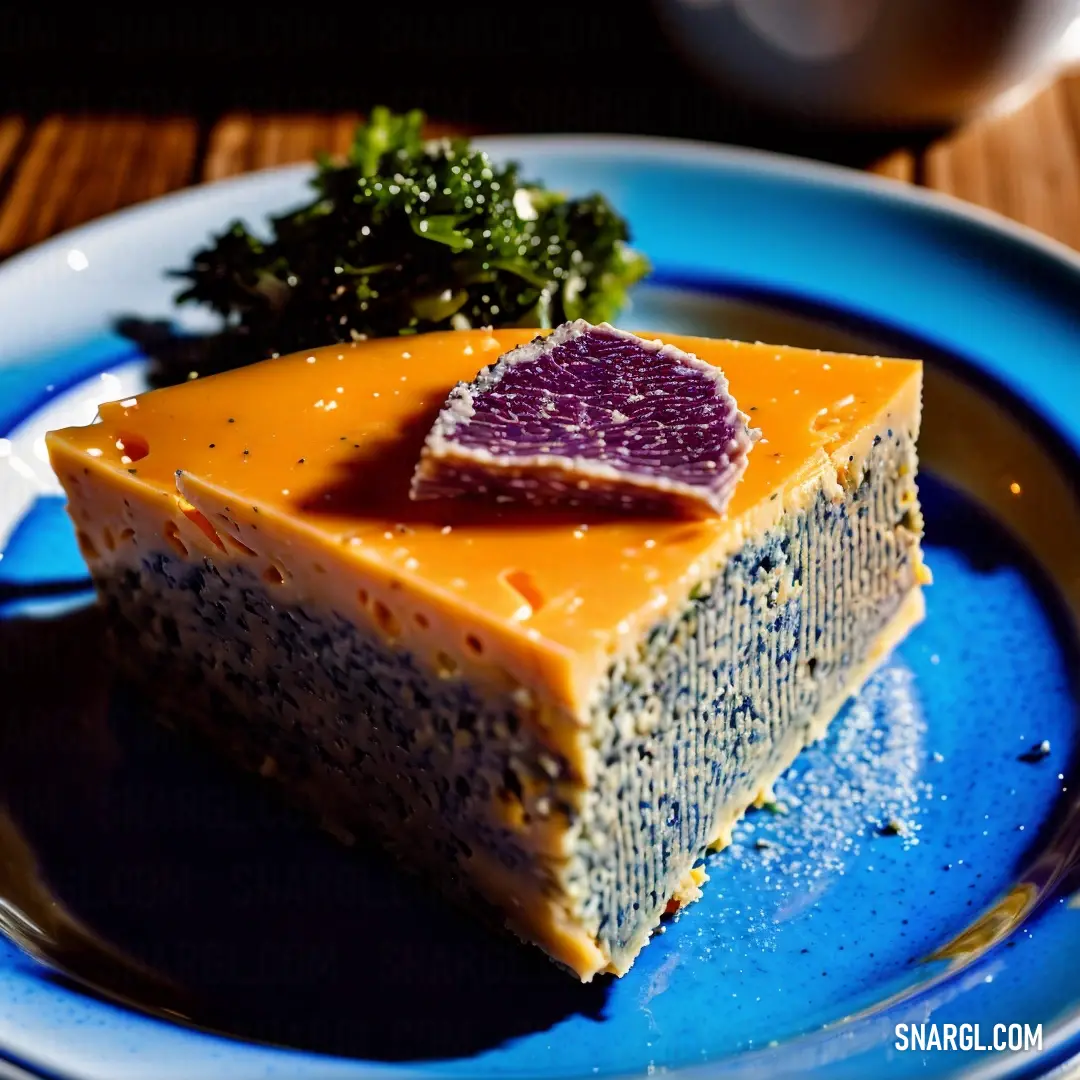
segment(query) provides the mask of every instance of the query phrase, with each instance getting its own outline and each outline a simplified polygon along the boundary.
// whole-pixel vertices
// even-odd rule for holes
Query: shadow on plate
[[[581,986],[533,949],[475,923],[374,853],[348,851],[270,798],[264,782],[243,776],[151,721],[146,705],[124,686],[114,686],[102,653],[102,628],[95,609],[87,608],[54,620],[0,620],[0,790],[8,813],[0,822],[0,898],[13,906],[0,928],[69,977],[163,1015],[246,1038],[342,1055],[388,1060],[449,1058],[470,1055],[577,1015],[601,1018],[609,980]]]

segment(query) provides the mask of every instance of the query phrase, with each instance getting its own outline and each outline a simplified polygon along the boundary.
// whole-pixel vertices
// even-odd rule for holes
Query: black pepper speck
[[[1036,763],[1041,761],[1050,755],[1050,744],[1048,740],[1044,740],[1039,743],[1032,746],[1026,751],[1018,756],[1018,760],[1027,763]]]

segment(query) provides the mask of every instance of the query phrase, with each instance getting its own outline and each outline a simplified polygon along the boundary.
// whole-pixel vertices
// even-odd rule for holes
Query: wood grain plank
[[[83,117],[51,116],[38,126],[16,169],[7,197],[0,209],[0,257],[109,212],[184,187],[190,181],[199,137],[196,121],[183,117],[156,119],[117,117]]]
[[[915,173],[916,157],[912,152],[905,149],[898,149],[875,162],[870,165],[867,171],[883,177],[906,183],[913,183],[915,179]]]
[[[27,128],[27,124],[21,117],[15,116],[0,117],[0,182],[4,179],[8,171],[15,164],[15,157]]]
[[[359,113],[268,115],[233,113],[222,117],[212,129],[203,168],[203,180],[215,180],[266,167],[310,161],[321,151],[336,156],[344,154],[351,145],[355,128],[362,118]],[[476,129],[431,120],[424,129],[430,138],[449,134],[477,134]]]
[[[1080,78],[1074,74],[1063,77],[1011,114],[978,121],[931,146],[924,161],[926,186],[955,195],[1003,214],[1074,247],[1080,246]]]
[[[360,114],[256,116],[239,113],[224,116],[212,129],[203,168],[203,179],[214,180],[266,167],[313,160],[318,151],[342,155],[349,147]]]

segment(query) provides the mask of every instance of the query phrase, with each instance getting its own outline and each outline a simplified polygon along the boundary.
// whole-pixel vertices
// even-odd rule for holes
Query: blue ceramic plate
[[[560,189],[606,191],[657,268],[622,325],[922,357],[928,362],[922,455],[928,560],[935,574],[926,621],[779,785],[787,813],[752,812],[729,850],[710,859],[707,894],[652,942],[625,979],[576,986],[533,951],[480,932],[372,858],[347,851],[276,806],[269,794],[159,727],[137,697],[108,685],[97,659],[99,628],[82,582],[84,572],[40,439],[48,427],[92,420],[97,403],[142,389],[143,360],[112,327],[124,315],[175,320],[165,269],[182,265],[211,230],[237,215],[256,223],[304,198],[305,169],[281,169],[182,193],[62,236],[0,267],[0,590],[4,706],[0,710],[0,921],[14,943],[61,959],[64,975],[0,943],[0,1046],[11,1059],[50,1075],[81,1080],[449,1076],[1010,1077],[1055,1067],[1077,1049],[1080,1024],[1080,903],[1076,903],[1077,619],[1080,608],[1080,263],[1071,252],[956,203],[850,173],[774,157],[672,142],[595,138],[492,139],[489,149]],[[957,1049],[903,1049],[896,1025],[956,1024]],[[183,1008],[159,992],[159,976],[184,989]]]

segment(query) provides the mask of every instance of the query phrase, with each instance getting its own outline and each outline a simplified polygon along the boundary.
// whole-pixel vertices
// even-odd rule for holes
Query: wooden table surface
[[[19,116],[0,116],[0,259],[62,231],[120,208],[200,182],[217,179],[271,165],[310,160],[317,150],[342,151],[349,143],[357,114],[230,115],[203,125],[193,117],[85,116],[55,115],[33,122]],[[977,121],[919,150],[899,149],[873,165],[871,170],[900,182],[926,185],[988,207],[1080,249],[1080,72],[1064,74],[1013,113]],[[433,125],[434,130],[448,130],[448,125]]]

